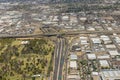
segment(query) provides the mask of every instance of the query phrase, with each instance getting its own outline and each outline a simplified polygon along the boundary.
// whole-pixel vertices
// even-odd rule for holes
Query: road
[[[54,69],[53,80],[62,80],[62,73],[64,61],[66,52],[65,49],[65,39],[63,38],[58,38],[57,44],[56,47],[55,51],[56,49],[55,54],[54,67]]]
[[[51,33],[37,34],[23,35],[4,35],[6,34],[2,35],[1,33],[0,38],[21,38],[34,37],[40,37],[44,36],[45,37],[46,36],[47,37],[61,35],[68,36],[73,35],[86,34],[111,34],[116,33],[120,34],[120,31],[116,30],[117,31],[79,31],[65,32],[60,32],[62,33],[57,32]]]

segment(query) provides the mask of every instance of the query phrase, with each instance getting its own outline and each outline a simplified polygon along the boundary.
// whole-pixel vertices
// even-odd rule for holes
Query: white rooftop
[[[106,48],[112,49],[117,47],[113,44],[108,44],[110,45],[106,45]]]
[[[102,38],[102,40],[107,41],[111,39],[108,37],[104,37],[106,38]]]
[[[99,62],[102,67],[109,67],[109,64],[107,60],[100,60]]]
[[[85,40],[86,39],[87,41],[88,38],[84,36],[82,36],[81,35],[80,40]]]
[[[103,80],[120,80],[120,70],[110,70],[112,71],[108,70],[110,71],[101,71],[100,74]]]
[[[87,40],[81,40],[80,43],[83,44],[88,44]]]
[[[115,37],[115,39],[116,43],[120,43],[120,38],[119,37]]]
[[[102,35],[99,37],[104,38],[108,38],[110,37],[106,35]]]
[[[73,54],[71,54],[70,57],[71,60],[77,60],[77,55]]]
[[[91,74],[96,76],[100,74],[97,72],[91,72],[93,73]]]
[[[77,68],[77,62],[75,61],[70,61],[70,68]]]
[[[78,75],[69,75],[67,76],[68,80],[74,80],[72,79],[76,80],[80,80],[80,76]]]
[[[88,59],[92,59],[90,60],[95,59],[96,59],[96,55],[94,54],[87,54]]]
[[[106,55],[108,54],[104,55],[100,55],[96,57],[99,59],[109,59],[110,57],[110,55]]]
[[[84,21],[88,19],[86,17],[82,17],[81,16],[80,20]]]
[[[111,56],[113,56],[120,55],[120,53],[116,50],[111,51],[113,50],[109,51],[108,51]]]
[[[30,42],[28,41],[22,41],[21,44],[28,44]]]
[[[95,43],[99,43],[100,45],[101,41],[100,38],[91,38],[94,44]]]
[[[70,18],[67,16],[62,16],[63,21],[64,20],[68,20]]]

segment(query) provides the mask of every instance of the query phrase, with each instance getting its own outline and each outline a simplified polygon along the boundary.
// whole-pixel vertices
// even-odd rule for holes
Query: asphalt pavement
[[[63,38],[58,38],[57,44],[56,48],[57,46],[56,52],[55,50],[55,55],[54,68],[53,80],[62,80],[62,73],[63,67],[65,56],[65,39]]]

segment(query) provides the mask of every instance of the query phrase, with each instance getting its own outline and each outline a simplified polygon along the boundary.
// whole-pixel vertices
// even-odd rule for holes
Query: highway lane
[[[64,62],[66,52],[65,54],[65,39],[62,39],[63,43],[62,41],[63,45],[60,47],[63,47],[62,50],[60,58],[59,67],[58,76],[58,80],[62,80],[62,74]]]
[[[60,50],[61,42],[58,38],[57,42],[57,46],[56,44],[57,48],[54,54],[55,54],[54,65],[54,71],[53,80],[56,80],[57,79],[58,67],[59,58],[61,58],[59,56],[61,55],[59,54]]]
[[[61,79],[61,75],[59,73],[61,69],[61,60],[63,53],[64,45],[63,47],[63,42],[62,41],[64,40],[60,39],[61,41],[60,52],[58,53],[61,55],[57,57],[59,57],[58,66],[57,79],[55,80],[60,80]]]
[[[60,61],[62,62],[60,62],[59,75],[58,80],[62,80],[63,76],[62,78],[63,68],[63,66],[65,62],[66,54],[67,49],[66,44],[66,42],[64,38],[63,41],[64,39],[63,44],[63,51],[61,56],[61,60]]]
[[[53,80],[62,80],[62,72],[64,61],[65,47],[65,39],[61,38],[57,38],[59,39],[58,42],[57,46],[58,48],[55,54],[55,58],[54,67],[54,71]]]

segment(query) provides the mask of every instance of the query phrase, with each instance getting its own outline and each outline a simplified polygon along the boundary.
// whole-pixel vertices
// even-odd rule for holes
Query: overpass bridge
[[[72,31],[70,32],[59,32],[51,33],[37,34],[23,35],[0,35],[0,38],[26,38],[35,37],[36,38],[41,37],[45,37],[58,36],[69,36],[73,35],[86,34],[103,34],[110,35],[114,33],[120,34],[120,31]]]

